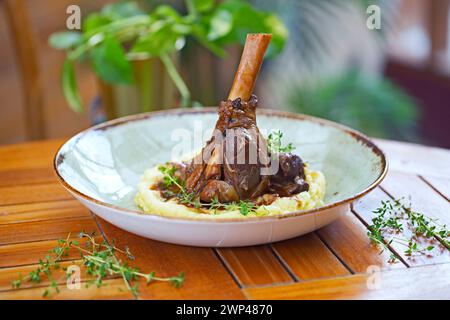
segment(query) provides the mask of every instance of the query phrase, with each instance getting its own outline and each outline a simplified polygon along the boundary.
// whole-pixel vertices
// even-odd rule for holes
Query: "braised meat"
[[[259,132],[256,121],[256,114],[257,98],[253,94],[247,103],[238,98],[221,102],[219,109],[219,118],[216,124],[214,134],[200,154],[195,157],[188,165],[186,172],[186,188],[187,192],[196,194],[202,202],[210,202],[217,198],[222,203],[249,199],[254,200],[266,194],[272,194],[280,196],[291,196],[300,192],[308,190],[308,185],[305,180],[304,165],[299,156],[289,153],[270,154],[265,138]],[[273,174],[263,174],[262,169],[270,167],[275,156],[279,166]]]
[[[269,182],[269,176],[261,174],[261,168],[270,165],[270,159],[267,153],[267,142],[260,133],[256,124],[256,117],[255,112],[257,104],[257,97],[252,95],[248,102],[244,102],[239,98],[221,102],[219,109],[219,118],[216,124],[213,136],[201,152],[189,165],[187,170],[186,191],[199,194],[202,201],[208,201],[217,196],[219,200],[226,198],[232,201],[255,198],[263,194],[267,189]],[[227,196],[223,195],[218,190],[227,190]],[[221,183],[211,182],[219,179]]]
[[[179,168],[184,179],[186,192],[193,195],[202,202],[207,203],[217,200],[222,203],[233,202],[241,200],[250,200],[256,203],[271,203],[279,196],[290,196],[309,189],[305,180],[304,165],[301,159],[297,155],[286,153],[270,153],[267,142],[258,129],[256,118],[257,97],[252,94],[255,81],[261,65],[264,54],[270,41],[271,36],[266,34],[250,34],[247,39],[238,69],[228,99],[220,103],[219,107],[218,118],[213,135],[199,154],[187,164]]]
[[[279,159],[279,168],[278,172],[274,175],[270,176],[270,182],[269,189],[270,193],[274,193],[284,197],[291,196],[298,193],[309,190],[309,186],[305,179],[304,169],[304,165],[300,157],[294,154],[288,153],[281,153],[278,155]]]

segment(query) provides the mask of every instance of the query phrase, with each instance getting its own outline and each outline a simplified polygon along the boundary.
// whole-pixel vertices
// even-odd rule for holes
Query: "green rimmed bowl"
[[[212,130],[217,119],[217,108],[196,109],[176,109],[130,116],[110,121],[83,131],[70,139],[60,148],[55,156],[55,170],[62,184],[72,195],[93,212],[116,226],[141,236],[167,242],[187,245],[224,247],[253,245],[283,240],[311,232],[328,224],[345,214],[353,201],[368,193],[382,181],[387,171],[387,163],[384,153],[364,135],[347,127],[325,120],[308,116],[278,111],[261,109],[257,112],[258,125],[261,131],[282,130],[284,141],[291,142],[296,147],[295,152],[314,169],[322,171],[328,184],[323,206],[311,210],[291,212],[275,216],[247,217],[243,219],[205,219],[200,216],[196,219],[165,217],[156,212],[152,214],[144,214],[134,203],[137,185],[144,170],[172,159],[175,150],[182,152],[198,149],[210,137],[204,133],[200,138],[195,135],[199,128]],[[191,146],[185,141],[192,141]]]

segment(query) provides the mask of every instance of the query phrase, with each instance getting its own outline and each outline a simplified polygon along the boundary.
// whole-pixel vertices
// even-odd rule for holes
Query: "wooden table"
[[[12,290],[10,282],[20,273],[25,274],[36,267],[35,263],[56,245],[56,240],[81,231],[94,232],[110,241],[113,237],[119,247],[128,246],[136,257],[134,265],[147,272],[154,270],[161,275],[174,275],[183,270],[186,277],[185,285],[178,290],[166,283],[154,283],[148,286],[141,285],[141,299],[310,299],[425,298],[450,299],[450,251],[441,245],[430,257],[406,257],[403,248],[393,245],[392,250],[400,259],[400,263],[388,264],[390,252],[379,253],[380,249],[371,244],[366,234],[373,210],[380,205],[380,200],[411,195],[414,208],[450,226],[450,151],[441,149],[388,141],[377,141],[387,154],[390,164],[390,172],[380,187],[353,205],[353,209],[342,219],[320,230],[301,237],[269,245],[240,248],[215,249],[188,247],[163,243],[139,237],[119,229],[92,214],[69,195],[56,180],[52,167],[53,154],[64,141],[53,140],[0,147],[0,299],[41,298],[45,281],[37,288],[24,282],[23,289]],[[106,287],[70,290],[63,284],[61,293],[54,298],[77,299],[132,299],[120,278],[106,280]],[[374,288],[366,283],[374,275],[367,272],[381,270],[377,276],[380,281]],[[80,263],[75,256],[68,256],[66,264]]]

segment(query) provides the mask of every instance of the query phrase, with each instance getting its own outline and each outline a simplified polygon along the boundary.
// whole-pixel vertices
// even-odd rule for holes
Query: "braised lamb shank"
[[[252,92],[266,50],[271,38],[271,34],[248,34],[239,66],[228,99],[220,103],[219,110],[219,118],[216,124],[213,136],[202,150],[184,169],[183,175],[187,192],[195,194],[202,202],[209,203],[215,200],[224,203],[242,200],[249,200],[260,203],[271,203],[276,196],[290,196],[309,189],[305,181],[303,161],[297,155],[286,153],[271,154],[268,149],[267,142],[259,131],[256,120],[257,97]]]

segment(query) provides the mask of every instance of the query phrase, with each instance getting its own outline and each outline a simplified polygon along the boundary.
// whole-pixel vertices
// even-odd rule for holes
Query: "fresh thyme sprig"
[[[179,178],[175,176],[176,168],[175,166],[168,164],[164,165],[160,165],[158,169],[163,175],[163,182],[166,187],[170,187],[174,185],[179,189],[179,192],[173,195],[183,204],[190,205],[197,209],[203,208],[204,209],[213,211],[215,213],[220,209],[224,210],[231,211],[239,210],[240,213],[245,216],[250,213],[254,213],[259,208],[250,201],[245,201],[241,200],[238,202],[220,203],[217,197],[213,198],[210,203],[204,203],[200,202],[199,198],[193,193],[188,193],[184,186],[184,182]]]
[[[282,141],[283,134],[280,129],[279,131],[272,132],[268,135],[268,139],[267,140],[268,144],[268,148],[271,153],[280,153],[284,152],[288,153],[292,152],[295,148],[291,143],[283,147],[282,144],[281,139]]]
[[[427,254],[435,249],[434,245],[422,246],[418,244],[417,239],[422,238],[431,239],[435,238],[450,250],[450,232],[445,225],[438,224],[437,219],[433,219],[426,216],[413,210],[410,204],[405,204],[402,197],[401,199],[382,201],[381,206],[373,211],[375,215],[367,233],[368,237],[375,243],[379,245],[383,248],[380,254],[385,250],[389,250],[389,246],[394,242],[401,245],[405,246],[404,254],[407,256]],[[412,234],[409,238],[396,236],[403,232],[404,228],[404,223],[412,230]],[[397,262],[397,257],[391,253],[390,262]],[[396,234],[388,239],[385,237],[389,234]]]
[[[160,165],[158,168],[159,171],[164,174],[163,181],[163,182],[166,187],[171,187],[169,186],[175,185],[179,188],[181,192],[185,193],[185,189],[183,185],[183,183],[179,178],[175,177],[176,168],[175,166],[165,165],[167,166]]]
[[[145,279],[147,284],[153,281],[165,281],[170,282],[176,287],[182,286],[185,274],[181,273],[177,276],[171,277],[161,277],[155,276],[155,272],[145,273],[140,272],[139,269],[129,266],[127,262],[124,263],[116,257],[116,253],[119,253],[131,260],[135,259],[127,247],[122,250],[107,242],[97,243],[93,234],[82,232],[78,236],[88,240],[85,247],[81,246],[78,241],[70,239],[70,234],[64,239],[58,240],[58,245],[46,256],[44,260],[39,260],[38,267],[26,276],[19,275],[17,280],[12,281],[12,287],[16,289],[21,287],[24,280],[34,284],[40,284],[44,275],[50,280],[50,284],[43,292],[43,297],[50,297],[52,292],[59,293],[60,291],[58,284],[61,280],[70,278],[72,274],[65,268],[61,268],[65,272],[62,278],[55,280],[53,277],[53,271],[60,269],[60,262],[62,258],[68,256],[70,250],[76,250],[80,255],[82,262],[86,269],[86,274],[93,278],[86,282],[86,287],[93,285],[100,287],[104,285],[103,281],[107,276],[121,275],[128,290],[136,297],[139,295],[139,285],[135,282],[141,278]]]

